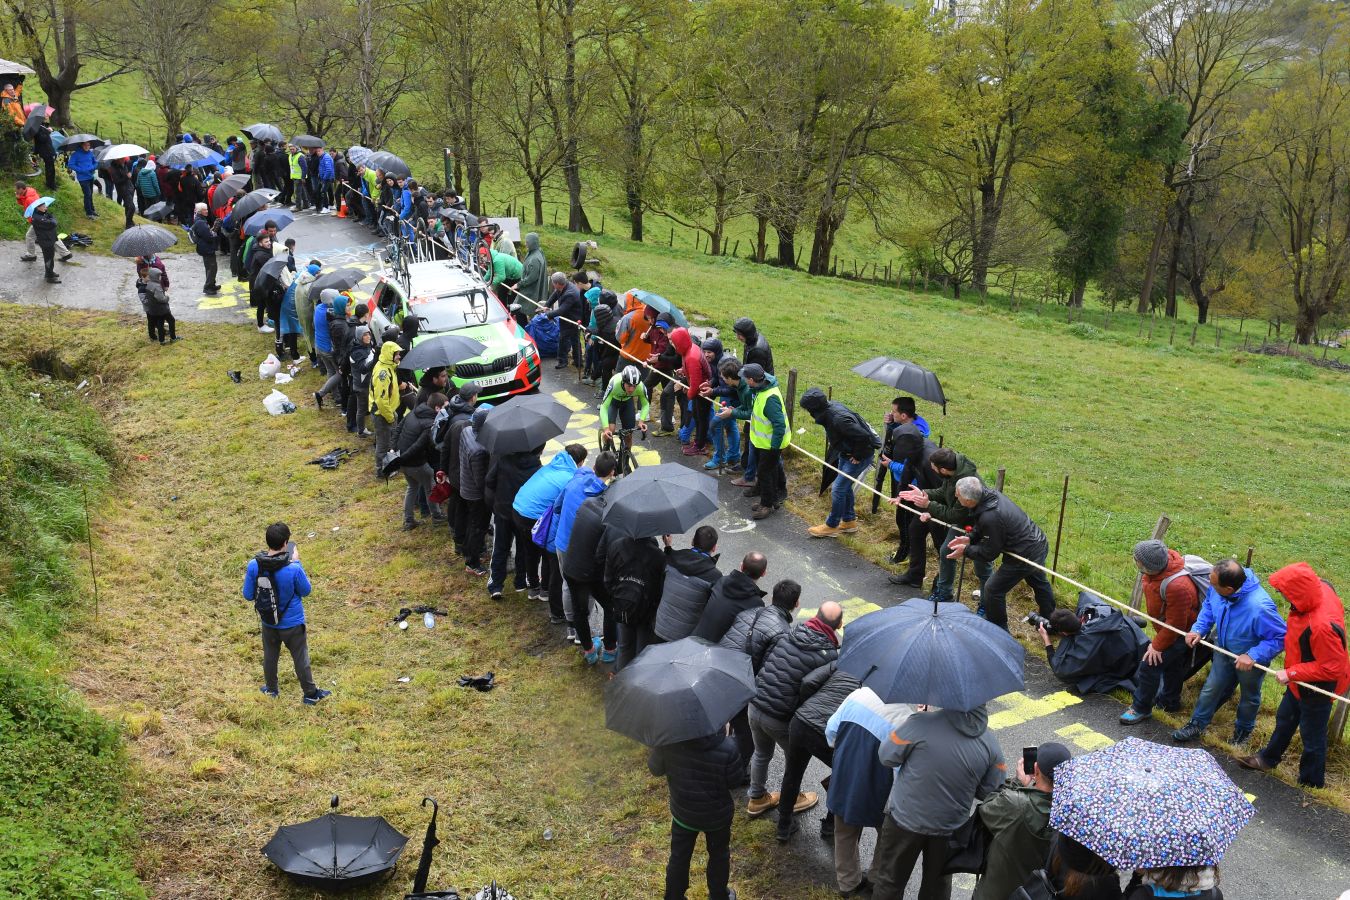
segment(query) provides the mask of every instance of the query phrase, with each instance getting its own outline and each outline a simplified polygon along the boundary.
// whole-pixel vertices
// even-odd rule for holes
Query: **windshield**
[[[440,332],[504,321],[507,317],[507,313],[500,303],[490,299],[484,290],[475,290],[462,293],[438,296],[414,297],[408,301],[408,313],[420,317],[420,332]]]

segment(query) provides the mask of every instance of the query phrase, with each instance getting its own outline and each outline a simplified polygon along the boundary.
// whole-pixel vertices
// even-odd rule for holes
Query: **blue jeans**
[[[1333,702],[1328,698],[1304,689],[1302,699],[1295,697],[1292,691],[1287,689],[1277,709],[1275,729],[1267,745],[1259,754],[1264,761],[1273,766],[1278,765],[1283,757],[1296,730],[1301,734],[1303,750],[1300,758],[1298,784],[1323,788],[1328,737],[1327,730]],[[1326,688],[1330,689],[1330,684],[1321,684]]]
[[[758,462],[758,454],[755,448],[747,440],[744,458],[745,465],[744,467],[743,480],[749,482],[756,482]]]
[[[871,453],[861,461],[856,462],[841,454],[836,464],[838,469],[844,474],[837,475],[831,487],[831,509],[825,524],[830,527],[836,527],[843,521],[853,521],[856,517],[855,508],[855,485],[854,478],[859,478],[872,465],[873,457]]]
[[[719,420],[714,415],[711,420],[710,429],[710,436],[715,450],[711,462],[729,464],[739,459],[741,446],[739,429],[734,419]]]
[[[941,601],[949,601],[953,599],[953,584],[956,577],[957,561],[947,558],[950,540],[958,534],[954,529],[949,528],[941,547],[938,552],[939,562],[938,575],[932,589],[932,595]],[[975,575],[982,587],[993,572],[992,563],[973,561]]]
[[[1202,688],[1190,721],[1202,727],[1208,726],[1219,706],[1227,702],[1236,687],[1241,689],[1236,713],[1235,730],[1250,732],[1254,727],[1261,700],[1261,688],[1265,673],[1255,667],[1245,672],[1237,671],[1234,658],[1216,652],[1212,658],[1210,672]]]

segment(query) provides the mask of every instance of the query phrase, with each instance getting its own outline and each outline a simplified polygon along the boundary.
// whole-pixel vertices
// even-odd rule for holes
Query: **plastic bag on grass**
[[[262,402],[267,411],[272,415],[280,415],[289,411],[294,411],[295,407],[284,393],[274,389]]]
[[[281,361],[273,354],[268,354],[264,361],[258,366],[259,380],[265,380],[274,376],[281,370]]]

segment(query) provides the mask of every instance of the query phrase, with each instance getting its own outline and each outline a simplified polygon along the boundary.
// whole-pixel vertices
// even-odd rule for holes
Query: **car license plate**
[[[508,372],[503,374],[474,379],[475,383],[481,387],[491,387],[506,384],[513,380],[514,376],[514,372]]]

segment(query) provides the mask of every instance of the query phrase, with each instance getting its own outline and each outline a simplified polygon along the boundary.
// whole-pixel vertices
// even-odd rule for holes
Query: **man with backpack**
[[[1182,638],[1198,618],[1201,600],[1209,588],[1208,577],[1213,565],[1197,556],[1185,556],[1167,547],[1163,541],[1153,539],[1137,543],[1132,553],[1141,576],[1147,612],[1150,617],[1164,621],[1180,631],[1159,627],[1144,654],[1135,677],[1136,687],[1131,706],[1118,718],[1123,725],[1133,725],[1150,718],[1155,704],[1168,712],[1178,712],[1181,707],[1181,690],[1186,680],[1208,661],[1210,652],[1204,647],[1189,648]]]
[[[881,447],[881,439],[863,417],[840,402],[829,401],[824,391],[812,387],[802,395],[801,405],[826,432],[826,461],[839,470],[831,485],[831,509],[824,524],[810,527],[807,532],[813,537],[831,537],[857,530],[854,484],[871,465],[875,451]]]
[[[291,531],[285,523],[273,523],[265,531],[266,550],[257,554],[248,564],[242,590],[243,597],[252,602],[261,622],[264,680],[261,692],[274,699],[279,697],[277,666],[282,645],[289,651],[303,692],[303,703],[313,705],[331,695],[330,691],[318,688],[312,676],[307,645],[306,622],[302,599],[311,593],[311,584],[301,565],[298,550],[290,541]]]
[[[689,549],[674,550],[669,534],[663,537],[667,568],[662,598],[653,627],[657,637],[664,641],[675,641],[691,635],[699,622],[714,585],[723,576],[717,567],[717,530],[711,526],[705,525],[696,529]]]

